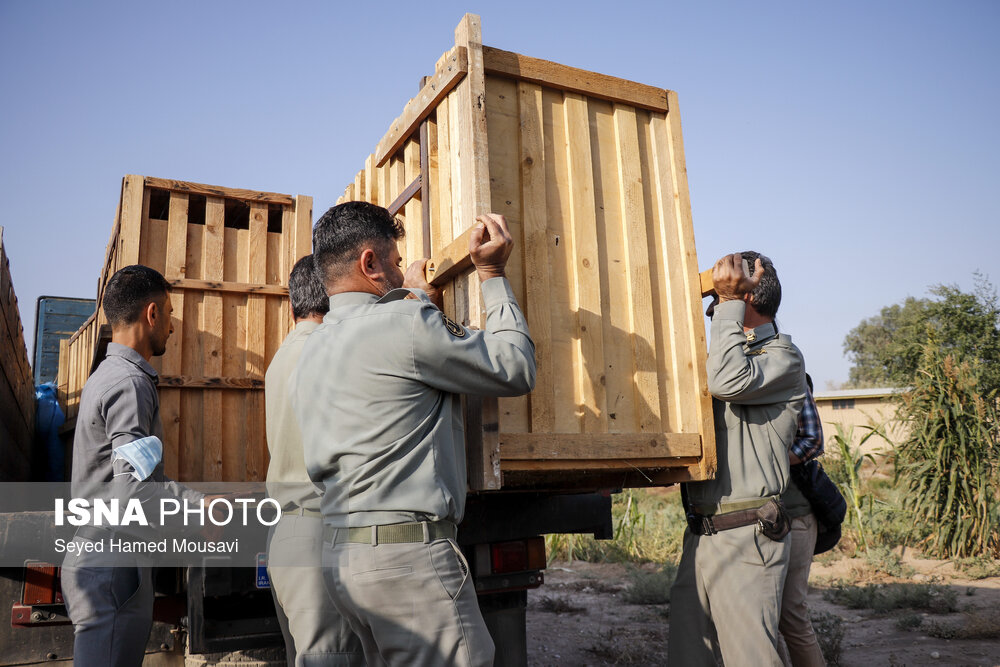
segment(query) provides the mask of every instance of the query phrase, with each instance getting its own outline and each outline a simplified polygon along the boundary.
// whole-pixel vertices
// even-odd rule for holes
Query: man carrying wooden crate
[[[113,332],[105,358],[89,378],[82,392],[73,447],[72,496],[93,499],[168,497],[197,504],[206,496],[167,479],[163,472],[162,451],[163,430],[159,412],[158,375],[148,361],[163,354],[172,331],[169,284],[155,269],[135,264],[118,270],[105,285],[102,305]],[[141,666],[153,619],[153,571],[146,559],[126,555],[116,558],[69,552],[62,568],[62,590],[74,628],[74,664],[78,667],[134,667]],[[116,534],[110,527],[82,526],[76,530],[75,542],[105,543]]]
[[[502,215],[482,215],[470,239],[470,254],[480,280],[487,317],[484,331],[472,331],[448,319],[427,297],[422,261],[410,266],[406,282],[417,290],[399,289],[404,283],[396,241],[403,236],[403,228],[384,208],[361,202],[348,202],[332,208],[318,220],[313,233],[315,259],[330,298],[330,311],[307,342],[292,382],[292,400],[302,432],[306,465],[312,480],[326,487],[321,506],[325,524],[324,575],[334,601],[361,639],[368,664],[413,665],[493,665],[494,645],[481,614],[468,565],[455,540],[456,526],[464,515],[467,485],[464,433],[460,404],[460,394],[511,396],[530,392],[535,378],[534,345],[504,272],[513,243]]]
[[[801,354],[787,335],[778,333],[774,320],[781,298],[781,287],[770,259],[747,251],[720,258],[712,271],[719,302],[707,312],[712,319],[710,348],[707,362],[708,388],[712,396],[718,459],[716,479],[683,484],[682,491],[690,528],[685,532],[682,558],[672,591],[668,662],[673,665],[716,665],[716,649],[726,664],[781,665],[777,643],[781,599],[789,555],[789,520],[779,499],[789,483],[789,450],[796,433],[799,413],[806,394],[804,364]],[[744,269],[744,258],[755,265],[752,278]]]
[[[320,490],[309,480],[304,461],[302,439],[288,394],[288,382],[298,362],[307,339],[321,323],[329,308],[326,292],[316,273],[313,255],[306,255],[295,264],[289,276],[289,299],[295,326],[275,354],[265,374],[265,401],[267,444],[270,456],[267,478],[268,494],[280,503],[283,514],[271,533],[268,549],[269,572],[276,601],[287,620],[286,652],[289,663],[301,667],[313,665],[360,666],[365,664],[363,651],[359,640],[343,617],[339,614],[326,590],[321,569],[323,526],[320,510]]]

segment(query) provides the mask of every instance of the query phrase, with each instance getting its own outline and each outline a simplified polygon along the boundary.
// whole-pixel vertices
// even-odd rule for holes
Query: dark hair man
[[[268,569],[283,631],[289,665],[307,665],[331,662],[345,667],[365,665],[360,642],[346,621],[337,611],[325,587],[321,565],[323,526],[320,510],[320,492],[309,479],[304,462],[301,434],[288,396],[288,382],[298,362],[307,339],[323,323],[323,317],[329,310],[328,297],[315,269],[313,254],[296,261],[289,278],[290,306],[295,325],[275,354],[265,374],[265,402],[267,441],[270,457],[266,480],[269,495],[280,503],[283,513],[271,532],[268,548]]]
[[[352,201],[330,209],[314,226],[314,255],[330,301],[330,311],[307,342],[292,381],[292,401],[302,433],[306,466],[313,481],[323,485],[322,514],[327,527],[323,558],[327,587],[336,604],[361,639],[368,664],[433,665],[493,665],[494,647],[480,611],[467,564],[454,539],[465,508],[467,476],[459,394],[509,396],[525,394],[533,388],[535,372],[534,346],[503,270],[514,244],[502,215],[481,215],[470,239],[470,254],[480,280],[487,316],[484,331],[471,331],[452,321],[430,302],[422,276],[426,260],[411,263],[404,281],[396,242],[404,231],[384,208]]]
[[[162,450],[162,429],[156,385],[158,376],[148,360],[163,353],[172,330],[169,285],[157,271],[139,264],[119,269],[106,284],[102,304],[113,333],[104,359],[88,380],[82,392],[73,446],[72,495],[89,499],[139,497],[148,498],[151,493],[198,503],[204,495],[170,481],[163,475]],[[74,663],[77,667],[141,666],[152,622],[153,600],[152,570],[142,559],[123,557],[114,562],[114,567],[97,567],[87,554],[68,554],[62,569],[62,589],[75,632]],[[103,541],[114,535],[109,528],[88,526],[77,529],[75,541]],[[158,482],[155,491],[144,483]]]
[[[683,551],[671,597],[672,609],[667,663],[678,665],[714,665],[716,648],[726,664],[781,665],[777,645],[780,606],[789,553],[788,518],[779,500],[789,481],[789,450],[796,433],[798,416],[806,393],[803,358],[789,336],[778,333],[774,321],[782,291],[772,262],[754,251],[724,256],[714,265],[713,280],[719,301],[710,308],[711,338],[707,364],[708,387],[712,395],[718,466],[715,479],[683,484],[682,490],[689,527],[685,533]],[[755,267],[751,277],[744,270],[744,258]]]

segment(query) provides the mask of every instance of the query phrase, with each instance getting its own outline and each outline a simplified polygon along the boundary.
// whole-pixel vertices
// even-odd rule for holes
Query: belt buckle
[[[702,518],[704,534],[709,535],[713,535],[718,533],[715,527],[714,522],[711,516],[703,516]]]

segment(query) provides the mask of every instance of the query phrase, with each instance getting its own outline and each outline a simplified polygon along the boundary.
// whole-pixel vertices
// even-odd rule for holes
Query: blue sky
[[[123,174],[130,173],[313,196],[315,212],[331,205],[440,55],[453,44],[453,29],[465,11],[481,14],[485,44],[674,90],[679,94],[698,256],[703,269],[724,253],[752,247],[774,259],[786,294],[778,321],[800,346],[819,388],[846,380],[849,364],[841,352],[843,337],[863,318],[939,282],[972,289],[974,269],[1000,283],[1000,216],[994,203],[1000,175],[1000,2],[575,2],[431,3],[237,2],[0,2],[0,221],[30,345],[37,296],[93,296]]]

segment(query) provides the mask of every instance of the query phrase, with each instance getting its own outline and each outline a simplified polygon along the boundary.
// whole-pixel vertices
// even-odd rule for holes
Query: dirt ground
[[[964,579],[949,562],[904,557],[904,563],[915,571],[901,580],[872,574],[859,559],[844,558],[825,564],[814,562],[811,572],[809,602],[812,611],[831,613],[844,620],[840,664],[848,666],[903,665],[1000,665],[1000,640],[944,639],[929,637],[921,631],[932,623],[957,623],[963,620],[965,611],[975,611],[991,619],[1000,619],[1000,577],[977,580]],[[529,665],[665,665],[670,605],[635,605],[626,603],[622,594],[629,582],[627,566],[616,564],[575,563],[555,562],[546,570],[546,583],[540,588],[529,592],[527,625]],[[906,581],[943,583],[956,589],[959,612],[948,614],[898,610],[883,614],[839,606],[823,599],[823,590],[839,579],[855,585]],[[921,617],[921,627],[911,630],[897,628],[900,617]]]

